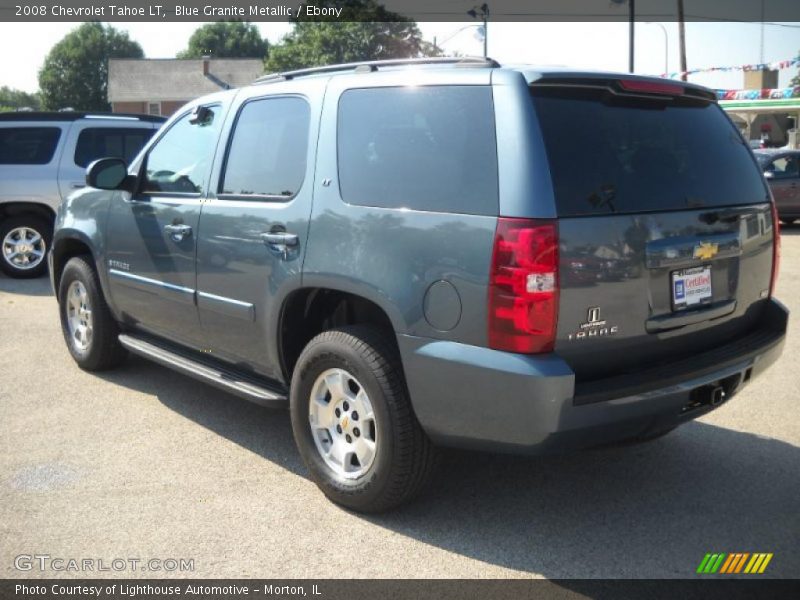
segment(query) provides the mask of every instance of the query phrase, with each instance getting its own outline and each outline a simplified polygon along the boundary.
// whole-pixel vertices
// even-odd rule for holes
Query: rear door
[[[531,91],[548,157],[558,214],[561,291],[556,351],[570,363],[580,381],[632,372],[716,347],[750,331],[758,322],[770,289],[773,230],[768,193],[748,146],[715,102],[699,93],[683,92],[683,87],[629,90],[616,81],[590,81],[575,85],[533,85]]]
[[[324,81],[294,83],[290,89],[279,83],[252,89],[232,111],[233,124],[221,145],[220,155],[214,170],[212,191],[202,210],[197,257],[197,305],[207,347],[215,356],[229,362],[244,364],[269,377],[280,378],[274,344],[280,307],[287,293],[299,287],[314,185],[313,170],[317,130]]]

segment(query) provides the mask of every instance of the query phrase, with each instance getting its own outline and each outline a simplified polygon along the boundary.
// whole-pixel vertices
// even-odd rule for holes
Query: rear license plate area
[[[713,295],[711,283],[711,265],[673,271],[670,278],[671,288],[672,310],[678,311],[711,303]]]

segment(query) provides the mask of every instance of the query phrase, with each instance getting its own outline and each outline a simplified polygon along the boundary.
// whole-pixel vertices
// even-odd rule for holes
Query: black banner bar
[[[35,0],[0,0],[0,21],[34,22],[39,21],[99,21],[110,22],[129,21],[158,22],[239,20],[267,22],[284,22],[291,19],[346,21],[365,20],[369,17],[342,8],[345,3],[333,0]],[[487,3],[490,21],[513,22],[558,21],[629,21],[631,0],[493,0]],[[685,21],[750,22],[800,22],[800,0],[684,0]],[[473,18],[466,13],[482,2],[474,0],[386,0],[382,3],[388,10],[419,22],[442,22],[469,21]],[[677,0],[635,0],[635,18],[637,22],[678,20]]]
[[[247,600],[273,598],[281,599],[304,598],[311,600],[374,600],[378,599],[459,600],[470,598],[484,598],[494,600],[512,600],[539,599],[556,600],[642,598],[649,600],[683,600],[724,598],[728,600],[768,598],[774,600],[800,597],[800,581],[753,578],[723,578],[688,580],[379,580],[229,580],[209,579],[115,580],[111,579],[15,580],[0,580],[0,598],[24,600],[160,600],[168,598],[191,598],[207,600],[238,599]]]

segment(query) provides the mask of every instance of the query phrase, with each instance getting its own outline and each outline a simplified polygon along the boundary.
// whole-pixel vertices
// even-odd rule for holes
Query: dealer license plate
[[[712,297],[711,266],[704,266],[674,271],[671,275],[673,310],[679,310],[710,302]]]

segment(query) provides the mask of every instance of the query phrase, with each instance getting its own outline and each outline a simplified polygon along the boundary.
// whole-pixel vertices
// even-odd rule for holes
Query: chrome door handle
[[[191,226],[183,224],[172,224],[164,226],[164,230],[174,242],[181,242],[185,237],[189,237],[192,232]]]
[[[298,238],[297,234],[285,232],[271,232],[269,233],[262,233],[260,237],[261,237],[265,244],[277,246],[294,246],[298,245]]]

